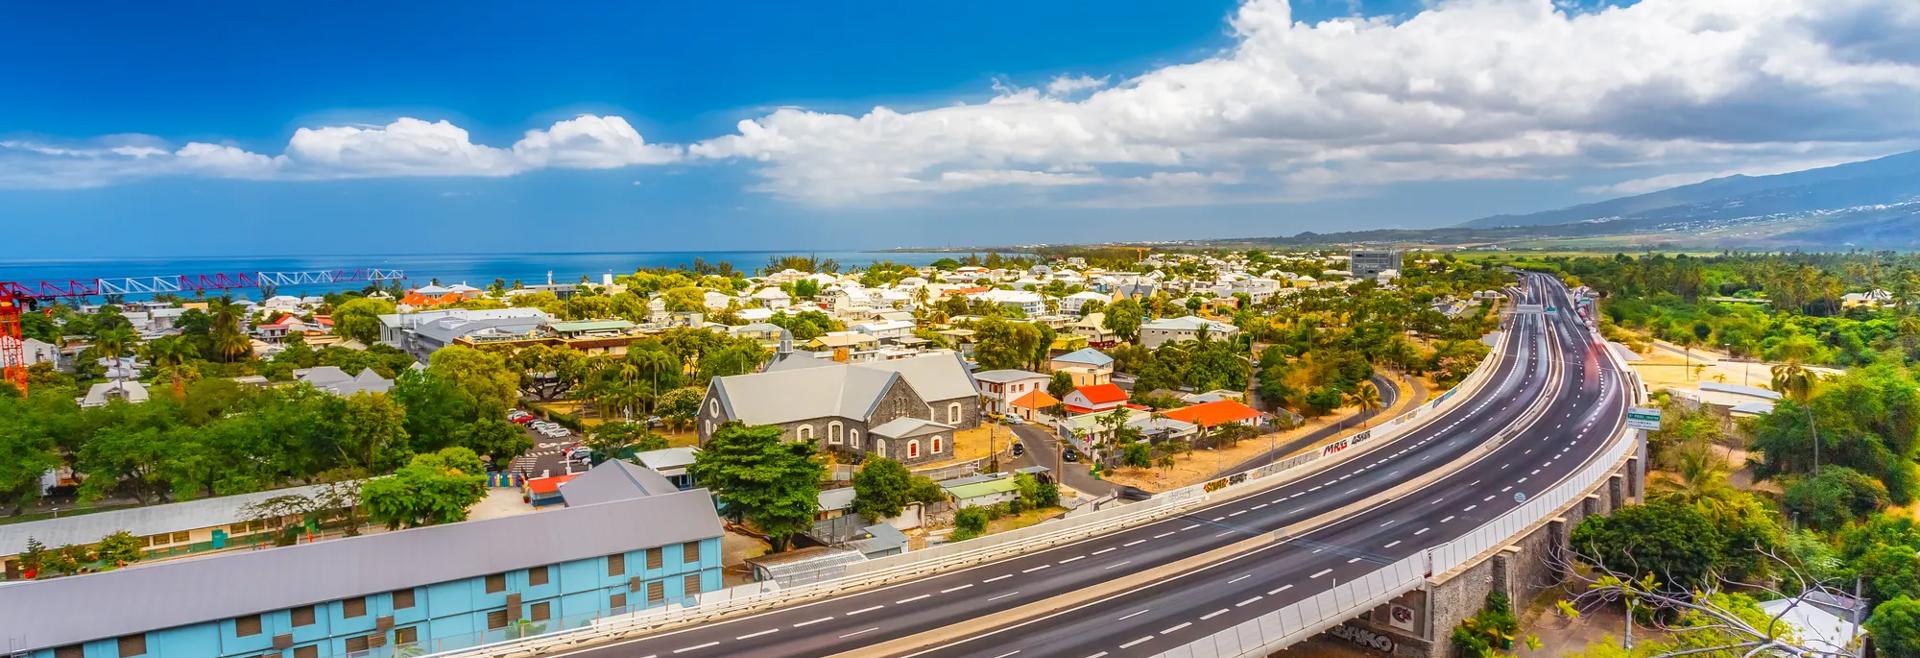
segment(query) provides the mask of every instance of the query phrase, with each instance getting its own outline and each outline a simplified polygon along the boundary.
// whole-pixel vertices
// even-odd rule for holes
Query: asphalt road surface
[[[1519,315],[1510,320],[1492,377],[1476,396],[1358,459],[1324,473],[1109,535],[936,576],[562,655],[601,658],[663,656],[820,656],[844,652],[942,627],[985,619],[1013,608],[1211,551],[1364,500],[1377,500],[1375,507],[1313,531],[1189,572],[1046,617],[992,629],[922,653],[941,656],[1148,656],[1197,639],[1312,595],[1341,579],[1358,575],[1452,539],[1516,506],[1514,493],[1535,495],[1583,465],[1613,432],[1625,413],[1618,377],[1574,318],[1564,312],[1553,316]],[[1456,459],[1519,421],[1530,403],[1552,394],[1537,422],[1466,468],[1413,493],[1388,499],[1379,495],[1419,473]],[[1542,277],[1530,277],[1523,286],[1532,304],[1553,298],[1560,309],[1573,309],[1564,289]]]

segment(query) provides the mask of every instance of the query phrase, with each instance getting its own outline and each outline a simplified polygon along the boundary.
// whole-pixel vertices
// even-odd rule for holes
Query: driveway
[[[1103,496],[1113,492],[1117,487],[1109,482],[1093,478],[1086,462],[1071,463],[1058,460],[1060,445],[1059,439],[1042,428],[1030,423],[1021,425],[1008,426],[1020,440],[1026,452],[1012,461],[1014,469],[1037,464],[1059,472],[1060,480],[1064,485],[1093,497]]]

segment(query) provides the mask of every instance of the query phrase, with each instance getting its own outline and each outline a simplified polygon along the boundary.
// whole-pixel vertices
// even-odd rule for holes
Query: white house
[[[1050,380],[1048,375],[1018,369],[1003,369],[975,373],[974,378],[985,403],[984,412],[991,414],[1007,414],[1016,411],[1009,405],[1014,401],[1037,390],[1045,390]]]
[[[1018,310],[1026,316],[1036,316],[1046,313],[1045,298],[1037,292],[1018,290],[1003,290],[995,289],[969,296],[972,298],[990,302]]]
[[[792,297],[779,288],[770,286],[757,291],[752,295],[752,299],[759,302],[763,307],[771,309],[780,309],[789,307],[792,303]]]
[[[1090,291],[1081,291],[1060,299],[1059,308],[1062,313],[1074,315],[1080,315],[1083,307],[1089,302],[1098,302],[1103,305],[1110,301],[1110,296]]]
[[[1139,331],[1140,345],[1151,349],[1167,343],[1195,340],[1202,331],[1206,331],[1211,339],[1224,339],[1232,336],[1239,331],[1233,325],[1196,316],[1189,315],[1184,317],[1158,320],[1142,324]]]
[[[876,321],[853,325],[850,329],[854,331],[872,336],[878,339],[885,340],[897,339],[912,336],[916,325],[911,321]]]

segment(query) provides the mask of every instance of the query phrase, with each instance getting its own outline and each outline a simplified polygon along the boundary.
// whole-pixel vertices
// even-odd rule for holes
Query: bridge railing
[[[1583,467],[1547,491],[1466,534],[1345,583],[1339,583],[1317,595],[1160,654],[1154,658],[1249,658],[1268,655],[1341,623],[1417,587],[1428,578],[1466,564],[1491,550],[1507,545],[1512,538],[1549,519],[1562,508],[1585,495],[1619,466],[1638,445],[1635,428],[1619,427],[1610,442]],[[1624,394],[1630,403],[1643,402],[1646,392],[1637,374],[1608,349],[1604,350],[1623,375]]]
[[[697,594],[683,603],[602,617],[540,635],[466,647],[436,646],[432,658],[491,658],[538,655],[778,607],[1010,557],[1100,535],[1182,513],[1216,499],[1316,473],[1369,451],[1351,449],[1364,444],[1376,444],[1415,428],[1417,418],[1439,412],[1468,398],[1491,378],[1505,353],[1493,351],[1459,384],[1437,398],[1370,429],[1294,457],[1215,480],[1163,492],[1141,502],[1102,509],[1078,516],[972,539],[846,565],[844,571],[812,583],[788,587],[762,582]]]

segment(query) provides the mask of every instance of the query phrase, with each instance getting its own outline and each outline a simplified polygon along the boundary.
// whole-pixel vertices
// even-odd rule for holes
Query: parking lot
[[[531,478],[569,473],[566,455],[568,448],[580,442],[581,438],[578,434],[550,422],[510,415],[509,420],[513,420],[522,427],[534,444],[533,450],[514,459],[509,465],[508,471]],[[585,466],[585,462],[573,462],[573,469],[580,469]],[[521,414],[526,412],[514,411]]]

